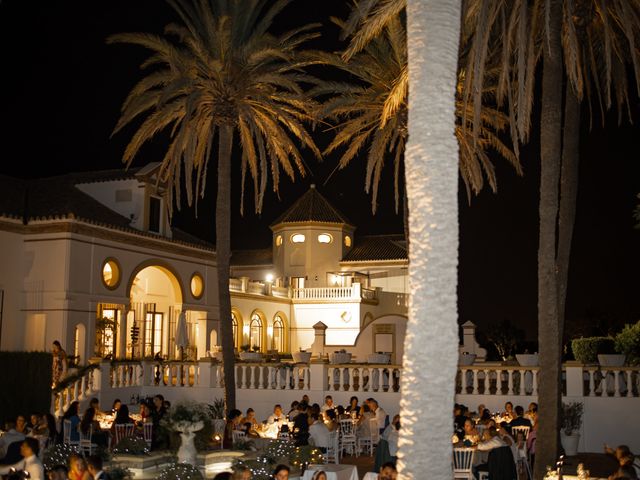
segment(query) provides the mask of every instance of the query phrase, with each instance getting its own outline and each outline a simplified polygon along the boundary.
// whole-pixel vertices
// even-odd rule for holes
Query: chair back
[[[346,435],[352,436],[356,434],[355,433],[354,424],[352,419],[342,419],[339,421],[340,431],[343,436]]]
[[[454,473],[466,473],[471,472],[474,449],[472,448],[453,448],[453,453]]]
[[[339,464],[339,434],[338,429],[329,433],[329,439],[328,446],[326,450],[325,459],[325,463],[331,463]]]
[[[528,436],[530,430],[530,426],[515,426],[511,427],[511,433],[513,438],[517,441],[517,437],[519,433],[522,433],[524,441],[525,440],[526,440]]]
[[[64,419],[63,422],[63,443],[68,444],[72,443],[71,442],[71,420],[69,419]]]
[[[371,436],[371,440],[374,444],[378,443],[380,439],[380,435],[378,423],[376,419],[374,418],[373,418],[369,420]]]
[[[234,430],[233,429],[232,434],[233,443],[235,443],[246,438],[246,432],[238,430]]]
[[[130,423],[125,424],[115,424],[115,445],[117,446],[120,441],[125,438],[133,436],[134,428],[134,424]]]
[[[81,450],[85,455],[89,455],[93,454],[92,436],[93,432],[93,425],[90,425],[86,433],[79,429],[79,433],[80,437],[79,446]]]
[[[149,449],[151,447],[153,435],[153,423],[151,422],[146,422],[144,423],[143,424],[143,431],[144,439]]]
[[[279,432],[278,435],[278,439],[283,440],[290,440],[290,436],[289,432],[285,432],[287,431],[283,432]]]

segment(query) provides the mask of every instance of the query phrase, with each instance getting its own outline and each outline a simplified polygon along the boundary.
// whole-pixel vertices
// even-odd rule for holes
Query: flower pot
[[[598,361],[601,366],[606,367],[620,367],[624,366],[625,361],[626,357],[624,354],[598,354]]]
[[[531,367],[538,366],[539,362],[538,355],[537,353],[533,354],[516,354],[516,358],[520,366]]]
[[[240,355],[240,360],[250,362],[260,362],[262,359],[262,354],[259,352],[240,352],[239,357]]]
[[[195,446],[194,440],[196,431],[202,430],[204,427],[204,423],[200,421],[195,423],[187,422],[181,422],[176,425],[176,430],[180,432],[181,444],[178,450],[177,455],[179,463],[187,463],[191,465],[195,465],[197,452]]]
[[[351,362],[352,354],[350,353],[338,352],[330,355],[330,363],[333,364],[342,364],[349,363]]]
[[[311,352],[292,352],[292,356],[294,363],[304,363],[308,364],[310,362],[311,356]]]
[[[575,432],[570,435],[566,435],[564,431],[561,431],[561,442],[567,456],[575,456],[578,451],[578,446],[580,438],[580,434]]]
[[[476,354],[463,353],[459,355],[459,365],[464,366],[469,366],[473,364],[477,356]]]
[[[368,355],[367,360],[368,363],[377,364],[389,364],[391,359],[391,354],[387,353],[374,353]]]

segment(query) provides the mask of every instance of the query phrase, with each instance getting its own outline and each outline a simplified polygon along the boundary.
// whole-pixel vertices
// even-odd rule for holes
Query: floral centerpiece
[[[196,450],[194,440],[195,436],[195,432],[202,430],[205,426],[210,424],[210,411],[208,405],[190,401],[182,401],[175,404],[169,411],[162,421],[162,425],[172,431],[179,432],[181,439],[181,444],[177,454],[179,463],[185,463],[194,464],[196,457]]]

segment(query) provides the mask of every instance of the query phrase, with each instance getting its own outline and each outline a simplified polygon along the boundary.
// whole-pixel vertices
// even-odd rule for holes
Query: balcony
[[[252,281],[246,277],[240,278],[230,278],[229,283],[229,289],[231,293],[240,293],[258,296],[268,296],[291,299],[295,303],[340,302],[351,302],[355,301],[376,304],[378,303],[378,289],[373,289],[363,288],[358,282],[349,287],[338,287],[292,288],[274,286],[270,283],[265,283],[257,281]]]

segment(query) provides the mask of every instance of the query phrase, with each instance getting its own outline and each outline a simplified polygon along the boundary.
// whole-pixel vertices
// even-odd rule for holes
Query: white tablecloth
[[[358,475],[356,467],[353,465],[331,464],[324,465],[310,465],[303,475],[302,480],[311,480],[313,476],[316,472],[321,470],[325,472],[327,476],[327,480],[358,480]]]

